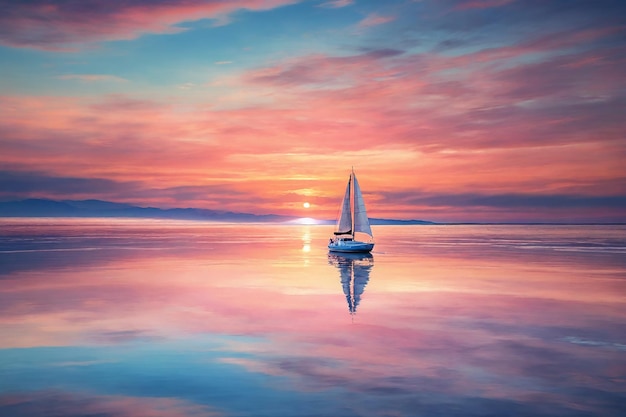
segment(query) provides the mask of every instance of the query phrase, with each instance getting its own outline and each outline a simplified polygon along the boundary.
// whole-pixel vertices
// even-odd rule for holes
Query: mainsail
[[[352,173],[354,184],[354,232],[360,232],[368,234],[370,236],[372,236],[372,231],[370,225],[369,220],[367,216],[365,205],[361,191],[358,182],[354,173]]]

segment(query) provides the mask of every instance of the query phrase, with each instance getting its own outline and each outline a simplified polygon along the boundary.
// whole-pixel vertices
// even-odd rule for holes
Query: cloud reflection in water
[[[327,254],[325,244],[329,230],[324,226],[254,226],[244,231],[229,225],[136,222],[119,228],[89,222],[59,226],[36,225],[44,240],[13,225],[2,230],[13,239],[9,246],[30,249],[17,264],[4,271],[0,293],[0,415],[81,415],[79,403],[85,403],[84,413],[126,417],[144,409],[144,415],[330,416],[429,415],[464,416],[506,415],[519,416],[619,416],[624,402],[626,312],[622,229],[589,228],[582,231],[536,227],[530,230],[478,227],[378,227],[377,246],[385,251],[356,260]],[[42,258],[42,247],[61,249],[79,246],[99,248],[89,251],[56,251],[54,261]],[[611,241],[611,253],[598,252],[599,242]],[[14,259],[2,245],[0,255],[4,265]],[[347,318],[346,307],[357,319]]]

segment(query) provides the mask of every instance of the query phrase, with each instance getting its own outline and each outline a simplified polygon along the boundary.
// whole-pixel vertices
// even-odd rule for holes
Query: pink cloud
[[[388,75],[384,68],[383,60],[403,54],[401,50],[387,49],[379,49],[356,55],[336,57],[321,54],[304,56],[273,66],[250,71],[244,75],[244,81],[254,84],[266,84],[272,86],[289,86],[298,87],[310,84],[319,85],[326,89],[336,86],[339,88],[364,82],[366,78],[384,77]],[[368,64],[374,64],[375,68],[370,68]]]
[[[394,16],[383,16],[375,13],[371,13],[358,23],[358,27],[369,27],[376,26],[388,23],[395,20],[397,18]]]
[[[480,9],[499,7],[515,2],[517,0],[466,0],[461,2],[454,8],[457,10]]]
[[[10,410],[15,415],[47,415],[54,414],[68,417],[90,415],[103,415],[119,417],[130,417],[140,415],[147,417],[218,417],[224,414],[213,410],[209,407],[177,399],[152,397],[135,397],[119,395],[101,395],[52,390],[48,391],[33,391],[25,393],[0,394],[0,409],[5,408]]]
[[[348,6],[354,4],[354,0],[332,0],[324,3],[320,5],[320,7],[333,8],[340,8]]]
[[[237,0],[226,2],[215,0],[195,0],[183,2],[151,2],[143,0],[133,0],[129,2],[112,2],[97,0],[79,2],[58,2],[54,4],[41,0],[17,3],[3,9],[6,13],[0,17],[0,38],[5,45],[16,47],[25,47],[49,50],[70,50],[88,42],[135,39],[145,33],[173,33],[183,31],[183,27],[177,26],[180,22],[204,19],[217,19],[223,22],[228,14],[241,9],[256,10],[266,10],[294,3],[298,0]]]

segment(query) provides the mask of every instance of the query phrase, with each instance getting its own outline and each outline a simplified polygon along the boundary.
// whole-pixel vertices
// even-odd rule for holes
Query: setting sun
[[[304,208],[308,208],[310,207],[310,203],[308,202],[304,202],[303,205]]]

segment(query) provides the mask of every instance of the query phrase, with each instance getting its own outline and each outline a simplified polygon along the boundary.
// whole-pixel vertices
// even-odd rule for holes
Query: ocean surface
[[[329,255],[325,247],[333,227],[309,225],[257,225],[147,220],[75,219],[0,219],[0,416],[182,417],[217,416],[317,417],[388,416],[626,416],[626,226],[374,226],[376,246],[371,256]]]

